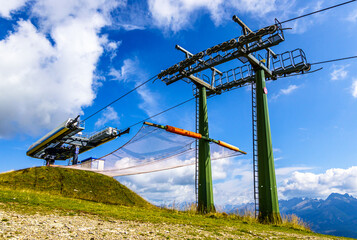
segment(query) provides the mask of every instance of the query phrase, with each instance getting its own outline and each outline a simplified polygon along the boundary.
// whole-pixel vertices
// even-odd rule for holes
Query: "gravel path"
[[[289,234],[277,232],[263,232],[241,231],[238,229],[228,228],[213,232],[206,231],[202,228],[189,225],[169,224],[162,223],[162,224],[145,223],[132,221],[108,220],[95,215],[83,214],[72,216],[65,216],[55,213],[48,215],[39,215],[41,214],[29,215],[0,209],[0,239],[86,239],[90,240],[103,239],[283,239],[327,239],[329,238],[311,237],[294,234]]]

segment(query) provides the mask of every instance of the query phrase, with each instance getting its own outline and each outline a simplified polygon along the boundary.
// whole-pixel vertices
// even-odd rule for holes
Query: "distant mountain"
[[[279,201],[280,211],[282,215],[287,214],[295,214],[309,224],[309,225],[314,232],[338,236],[357,238],[357,199],[347,194],[332,193],[326,200],[305,198],[295,198],[288,200]],[[254,204],[252,203],[242,205],[227,205],[223,207],[223,211],[231,213],[239,210],[239,213],[243,213],[247,210],[254,211]]]
[[[312,230],[319,233],[340,236],[357,238],[357,199],[347,194],[342,195],[342,194],[333,193],[325,200],[296,198],[289,200],[280,201],[280,210],[282,214],[295,214],[309,224]]]

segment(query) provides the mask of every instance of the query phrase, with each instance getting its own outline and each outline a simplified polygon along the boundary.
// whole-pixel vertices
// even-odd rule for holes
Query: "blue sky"
[[[26,150],[36,140],[69,117],[81,114],[84,118],[142,82],[183,59],[184,55],[173,47],[178,44],[194,53],[240,35],[241,29],[230,19],[234,14],[240,17],[254,30],[273,24],[276,17],[281,21],[342,2],[338,1],[320,1],[254,0],[224,1],[150,0],[146,1],[84,0],[49,1],[45,0],[0,0],[0,172],[42,165],[42,161],[26,157]],[[280,198],[307,197],[325,198],[331,192],[349,193],[357,197],[357,154],[355,150],[357,131],[357,88],[356,59],[314,66],[324,69],[315,73],[279,79],[267,84],[270,116],[276,171]],[[213,162],[213,169],[215,200],[217,205],[236,204],[252,201],[251,145],[251,99],[249,87],[245,87],[208,99],[210,135],[233,144],[248,152],[247,156]],[[356,37],[357,15],[357,2],[287,23],[282,26],[294,28],[285,32],[285,41],[272,49],[277,53],[298,48],[304,49],[309,63],[357,55]],[[86,122],[86,132],[92,132],[107,126],[113,126],[121,129],[192,97],[192,86],[181,81],[168,86],[159,81],[144,86]],[[119,180],[151,201],[158,204],[193,200],[193,168],[186,167],[163,172],[119,178]],[[190,102],[155,118],[151,121],[194,130],[194,103]],[[92,156],[99,157],[121,146],[140,128],[138,124],[131,133],[85,154],[81,158]],[[233,61],[231,67],[242,65],[239,61]],[[192,178],[192,185],[184,180]]]

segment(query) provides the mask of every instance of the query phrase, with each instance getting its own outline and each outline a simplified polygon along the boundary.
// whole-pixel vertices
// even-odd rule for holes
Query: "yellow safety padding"
[[[239,148],[224,142],[219,140],[218,142],[219,142],[218,144],[229,149],[240,152],[245,154],[247,153],[243,151],[239,149]]]

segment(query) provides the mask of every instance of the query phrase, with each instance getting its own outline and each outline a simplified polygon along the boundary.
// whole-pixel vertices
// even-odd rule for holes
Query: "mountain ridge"
[[[357,199],[348,194],[331,193],[326,199],[317,199],[301,197],[302,198],[294,198],[287,200],[280,200],[279,205],[280,211],[282,215],[287,215],[294,214],[300,218],[310,226],[311,230],[323,234],[327,234],[337,236],[357,238]],[[222,210],[228,213],[237,212],[243,213],[246,211],[254,211],[254,203],[247,203],[249,204],[233,205],[224,205]]]

